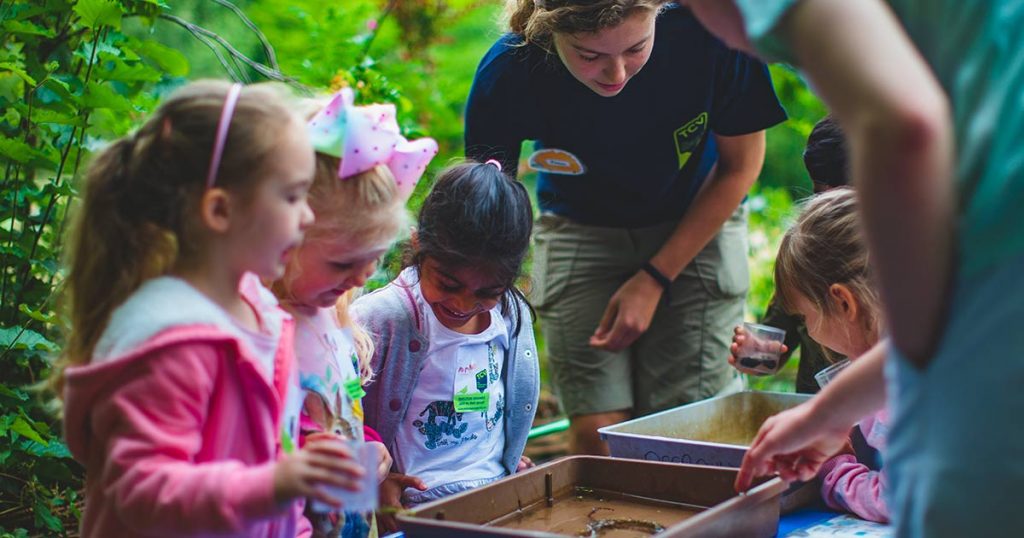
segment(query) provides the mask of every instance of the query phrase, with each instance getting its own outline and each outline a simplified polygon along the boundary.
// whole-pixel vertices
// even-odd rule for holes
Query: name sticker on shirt
[[[535,152],[528,158],[528,164],[530,168],[537,171],[541,171],[553,174],[570,175],[581,175],[585,173],[586,168],[580,159],[575,155],[565,150],[554,148],[546,148]]]
[[[455,411],[460,413],[465,412],[487,412],[489,404],[490,393],[483,392],[474,394],[466,393],[454,394],[454,403]]]
[[[344,387],[347,394],[352,401],[357,401],[366,395],[366,393],[361,384],[361,380],[358,376],[344,382]]]

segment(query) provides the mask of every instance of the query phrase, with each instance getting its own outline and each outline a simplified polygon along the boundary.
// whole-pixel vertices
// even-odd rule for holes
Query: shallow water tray
[[[776,533],[779,517],[779,497],[786,486],[777,478],[762,483],[744,495],[738,496],[732,488],[737,470],[695,465],[680,465],[590,456],[575,456],[561,459],[474,490],[426,504],[398,517],[401,527],[411,537],[521,536],[534,538],[568,536],[587,536],[616,538],[656,536],[660,538],[701,537],[771,537]]]
[[[613,457],[677,463],[708,465],[726,467],[739,467],[743,457],[764,421],[771,416],[807,401],[811,395],[770,392],[745,391],[697,402],[599,429],[600,437],[607,442]]]

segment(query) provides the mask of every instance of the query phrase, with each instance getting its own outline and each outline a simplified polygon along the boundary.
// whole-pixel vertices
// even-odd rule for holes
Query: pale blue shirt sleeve
[[[763,58],[769,61],[778,61],[790,63],[794,63],[792,53],[782,37],[777,31],[777,27],[789,9],[795,5],[799,0],[736,0],[736,4],[743,16],[745,26],[748,36]]]

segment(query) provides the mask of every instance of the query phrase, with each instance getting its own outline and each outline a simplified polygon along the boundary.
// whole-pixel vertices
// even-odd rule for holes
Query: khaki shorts
[[[530,298],[539,315],[547,346],[553,381],[565,412],[570,416],[625,410],[638,416],[742,388],[738,373],[726,363],[734,327],[741,323],[749,279],[747,256],[747,209],[742,205],[672,284],[671,303],[658,305],[650,327],[630,348],[616,352],[594,349],[587,343],[597,327],[611,296],[655,254],[675,229],[676,223],[633,229],[585,226],[552,214],[541,215],[535,228],[534,271]]]

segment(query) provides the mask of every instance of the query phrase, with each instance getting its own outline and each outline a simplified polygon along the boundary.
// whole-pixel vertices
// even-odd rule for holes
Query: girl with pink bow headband
[[[362,387],[371,381],[369,362],[373,352],[372,342],[364,331],[348,317],[348,304],[352,294],[364,285],[400,231],[409,228],[405,203],[439,147],[430,137],[409,141],[400,133],[393,104],[355,106],[353,90],[346,88],[335,94],[308,122],[307,128],[316,151],[316,170],[308,201],[316,218],[281,278],[273,284],[274,292],[296,321],[297,391],[301,398],[286,411],[286,420],[298,420],[301,444],[327,436],[344,440],[351,445],[368,444],[364,449],[376,453],[378,468],[364,470],[383,481],[392,465],[391,456],[374,431],[363,428]],[[304,511],[314,536],[363,537],[370,530],[370,515],[347,511],[321,512],[322,507],[310,503]]]
[[[409,141],[400,134],[394,104],[376,104],[364,106],[354,106],[354,92],[349,88],[344,88],[335,94],[327,106],[317,113],[309,123],[310,136],[317,152],[341,159],[337,174],[339,178],[345,179],[367,171],[378,165],[385,165],[394,177],[400,192],[407,197],[425,170],[428,163],[438,152],[438,145],[432,138],[425,138]]]

